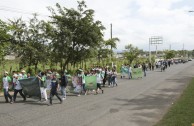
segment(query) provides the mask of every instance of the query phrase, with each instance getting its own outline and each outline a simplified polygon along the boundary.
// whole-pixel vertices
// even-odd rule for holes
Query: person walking
[[[68,83],[68,80],[66,74],[67,73],[66,69],[64,73],[62,70],[61,75],[60,84],[61,88],[62,100],[65,100],[66,98],[66,87]]]
[[[37,76],[40,81],[40,88],[42,97],[40,98],[44,97],[45,101],[47,101],[47,94],[46,90],[47,88],[46,77],[44,72],[41,72],[41,76]]]
[[[50,103],[48,104],[49,106],[52,105],[52,98],[55,96],[58,98],[61,104],[63,103],[63,101],[58,94],[57,91],[59,87],[59,83],[56,77],[56,75],[53,75],[53,77],[51,81],[51,85],[50,98]]]
[[[144,77],[146,77],[146,66],[144,62],[142,66],[142,70],[144,73]]]
[[[26,79],[27,77],[25,70],[23,70],[21,71],[22,75],[21,79]]]
[[[103,78],[100,72],[102,71],[98,70],[97,71],[97,76],[96,74],[97,78],[97,85],[96,94],[98,94],[98,90],[100,89],[103,95],[104,91],[101,87],[102,82]]]
[[[125,73],[125,68],[123,64],[122,64],[121,68],[120,72],[121,70],[121,78],[123,78]]]
[[[132,69],[131,65],[128,65],[128,75],[129,79],[132,79]]]
[[[107,69],[105,68],[103,68],[102,72],[104,76],[103,81],[103,87],[105,87],[107,76]]]
[[[113,88],[115,85],[118,86],[116,81],[117,73],[115,69],[111,70],[113,71],[112,74],[112,79],[111,77],[112,83]]]
[[[3,86],[4,96],[6,101],[4,102],[8,103],[9,102],[8,99],[9,97],[10,100],[11,105],[13,103],[12,98],[12,97],[9,93],[9,83],[11,80],[9,76],[8,77],[8,73],[6,70],[4,73],[3,82]]]
[[[19,94],[23,97],[23,101],[26,101],[26,98],[22,91],[22,88],[18,79],[18,75],[15,75],[15,79],[16,79],[14,92],[13,101],[14,103],[16,100],[16,98],[19,91]]]

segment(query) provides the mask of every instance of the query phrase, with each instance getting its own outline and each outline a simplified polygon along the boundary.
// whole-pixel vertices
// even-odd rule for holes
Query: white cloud
[[[162,36],[164,39],[164,45],[159,45],[158,49],[162,50],[169,48],[169,45],[171,45],[172,49],[182,49],[184,42],[185,49],[194,49],[194,13],[188,13],[188,10],[192,10],[191,0],[124,0],[120,1],[116,0],[86,0],[87,7],[95,10],[95,19],[100,20],[106,28],[105,33],[105,37],[106,39],[110,38],[110,24],[113,23],[113,37],[117,37],[121,40],[118,45],[118,49],[120,50],[124,49],[124,46],[130,43],[144,50],[148,50],[148,43],[149,37],[154,36]],[[34,0],[1,0],[1,4],[0,9],[4,6],[10,7],[32,12],[37,12],[42,14],[49,15],[49,11],[45,8],[48,6],[54,6],[57,1],[60,5],[70,7],[76,7],[76,1],[70,0]],[[16,17],[20,16],[27,17],[30,15],[24,15],[16,13],[12,13],[0,10],[0,18],[2,19]],[[156,47],[151,47],[153,51]]]

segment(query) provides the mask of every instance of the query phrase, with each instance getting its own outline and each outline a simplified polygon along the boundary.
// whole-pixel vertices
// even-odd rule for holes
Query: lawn
[[[158,122],[155,126],[191,126],[194,121],[194,77],[192,80],[181,96],[169,110],[165,116],[164,116],[162,120]]]

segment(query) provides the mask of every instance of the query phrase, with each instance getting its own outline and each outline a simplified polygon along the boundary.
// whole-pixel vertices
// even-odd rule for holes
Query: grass
[[[191,126],[194,121],[194,77],[192,80],[181,96],[169,110],[167,114],[164,116],[162,120],[158,122],[155,126]]]

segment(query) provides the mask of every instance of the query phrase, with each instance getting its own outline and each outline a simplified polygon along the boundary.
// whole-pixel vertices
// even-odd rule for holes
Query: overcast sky
[[[153,36],[159,36],[163,37],[163,44],[158,46],[158,50],[169,49],[171,44],[171,49],[176,50],[182,50],[183,48],[189,50],[194,50],[194,13],[189,13],[190,10],[194,10],[194,0],[85,0],[87,5],[89,9],[95,10],[95,19],[102,21],[102,24],[107,28],[104,32],[105,39],[110,38],[110,24],[113,23],[113,37],[118,37],[120,40],[117,47],[118,50],[123,50],[126,44],[132,44],[137,47],[144,50],[149,50],[149,38]],[[46,18],[46,15],[50,15],[50,14],[46,7],[50,6],[54,7],[57,2],[62,6],[73,8],[77,6],[76,0],[1,0],[0,9],[0,19],[4,20],[17,18],[21,17],[26,20],[31,17],[29,13],[33,13],[35,12],[41,14],[41,18]],[[151,50],[155,50],[157,48],[155,46],[151,46]]]

